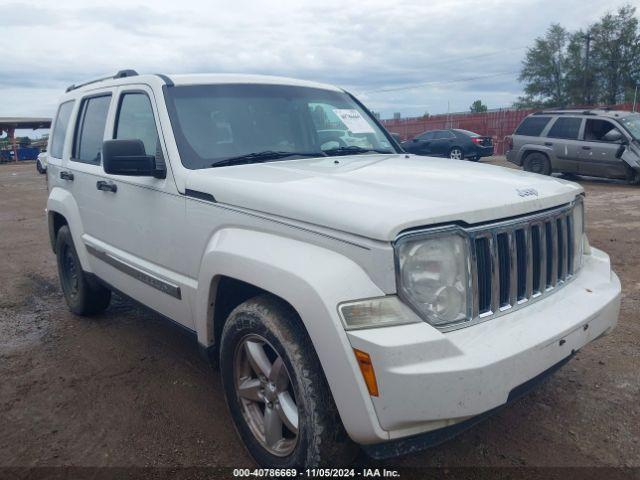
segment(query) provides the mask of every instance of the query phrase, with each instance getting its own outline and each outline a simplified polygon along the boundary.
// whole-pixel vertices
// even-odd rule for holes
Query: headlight
[[[467,320],[469,312],[470,301],[468,244],[466,237],[455,233],[449,233],[433,238],[408,237],[399,240],[396,246],[399,291],[402,298],[407,302],[424,318],[433,325],[441,326]]]
[[[582,199],[580,197],[576,202],[573,209],[572,227],[573,229],[573,273],[576,273],[582,265],[582,259],[584,251],[583,245],[584,245],[583,239],[584,233],[584,207]]]

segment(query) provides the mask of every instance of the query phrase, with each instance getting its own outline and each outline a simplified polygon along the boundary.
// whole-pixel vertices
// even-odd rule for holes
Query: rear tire
[[[460,147],[454,147],[450,149],[449,154],[449,158],[452,159],[459,160],[463,160],[464,158],[464,153]]]
[[[224,326],[220,343],[220,367],[225,396],[237,431],[249,453],[260,466],[278,468],[308,468],[327,465],[346,466],[352,461],[358,449],[345,432],[314,348],[296,313],[289,305],[274,297],[264,294],[246,301],[233,310]]]
[[[65,225],[59,229],[56,239],[56,253],[59,277],[62,290],[69,309],[75,314],[83,316],[89,316],[102,312],[108,307],[111,297],[111,291],[93,280],[83,271],[73,241],[69,227]]]
[[[536,173],[544,175],[551,175],[551,167],[550,162],[547,156],[541,153],[534,152],[527,155],[525,159],[523,164],[524,170],[529,172]]]

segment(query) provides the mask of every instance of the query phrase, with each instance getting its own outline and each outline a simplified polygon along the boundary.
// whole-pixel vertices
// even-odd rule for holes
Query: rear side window
[[[101,161],[101,152],[105,129],[107,115],[111,98],[111,94],[102,96],[86,98],[82,102],[78,119],[75,140],[73,160],[78,162],[89,163],[98,165]]]
[[[532,136],[539,136],[547,125],[551,117],[537,116],[532,116],[524,119],[524,120],[515,131],[515,134],[519,135]]]
[[[62,158],[63,153],[63,149],[71,113],[75,101],[69,101],[60,105],[55,119],[53,132],[52,132],[49,150],[50,155],[55,158]]]
[[[563,117],[558,117],[546,136],[553,138],[570,139],[578,139],[579,132],[582,121],[582,118]]]
[[[138,139],[142,141],[147,155],[155,155],[158,144],[158,136],[155,121],[151,104],[148,96],[143,93],[136,92],[134,93],[125,93],[121,98],[116,123],[114,138],[119,139]]]

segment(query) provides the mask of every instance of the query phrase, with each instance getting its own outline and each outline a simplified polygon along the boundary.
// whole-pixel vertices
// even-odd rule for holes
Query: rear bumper
[[[558,291],[528,307],[474,326],[443,334],[426,323],[348,332],[351,345],[370,354],[377,378],[380,395],[372,400],[380,427],[389,434],[388,440],[404,438],[458,424],[490,411],[507,403],[514,390],[554,366],[591,341],[612,329],[617,322],[620,300],[620,281],[610,269],[609,256],[593,248],[591,255],[586,255],[584,265],[578,276]],[[384,439],[372,439],[361,443],[378,443]]]

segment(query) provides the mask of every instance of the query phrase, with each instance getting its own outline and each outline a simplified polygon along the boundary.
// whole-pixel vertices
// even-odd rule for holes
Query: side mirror
[[[104,140],[102,148],[102,160],[104,171],[109,174],[133,176],[152,176],[158,178],[166,178],[166,170],[157,169],[154,156],[146,154],[143,142],[138,139],[117,139],[113,140]]]
[[[625,138],[622,133],[618,130],[614,128],[615,129],[612,129],[603,136],[602,139],[607,142],[618,143],[622,143],[622,141],[626,139]]]

